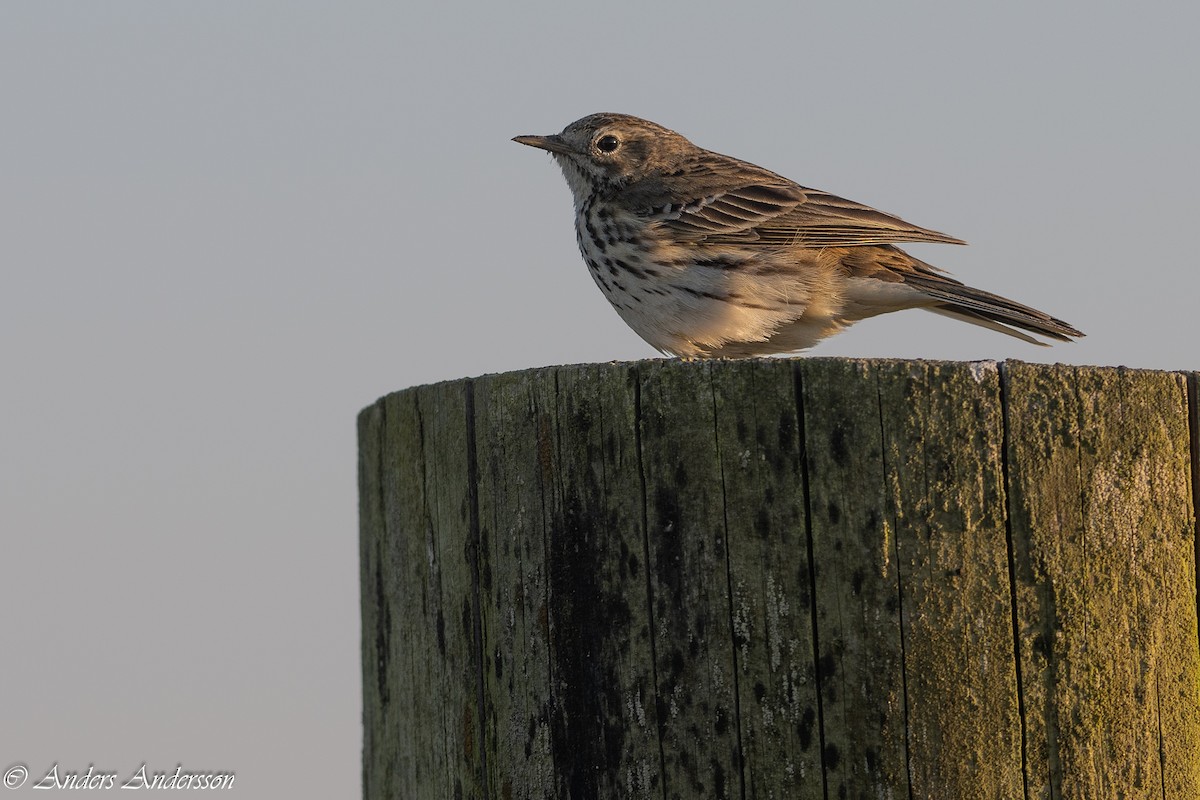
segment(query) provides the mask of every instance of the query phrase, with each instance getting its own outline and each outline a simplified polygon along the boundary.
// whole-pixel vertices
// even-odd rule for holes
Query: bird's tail
[[[930,311],[984,327],[1039,345],[1046,344],[1022,332],[1026,331],[1058,341],[1068,341],[1086,335],[1068,323],[1033,308],[994,294],[967,286],[923,262],[918,262],[922,268],[904,274],[904,283],[941,302],[925,308]]]

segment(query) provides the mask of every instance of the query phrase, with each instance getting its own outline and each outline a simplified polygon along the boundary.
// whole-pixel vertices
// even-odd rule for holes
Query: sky
[[[714,149],[968,241],[972,246],[916,245],[909,250],[969,283],[1058,315],[1089,334],[1080,342],[1043,348],[916,310],[868,320],[808,352],[822,356],[1019,360],[1200,370],[1200,267],[1194,236],[1200,204],[1197,3],[1005,3],[656,3],[210,2],[14,0],[0,5],[0,580],[0,769],[26,764],[29,786],[50,772],[187,770],[236,773],[232,797],[348,798],[359,794],[361,738],[355,414],[384,393],[427,382],[548,365],[656,357],[607,305],[576,252],[569,191],[549,156],[511,142],[512,135],[550,133],[593,111],[645,116]]]

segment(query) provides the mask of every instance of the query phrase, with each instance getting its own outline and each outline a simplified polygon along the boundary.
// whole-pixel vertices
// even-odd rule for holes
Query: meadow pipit
[[[572,122],[559,135],[515,137],[514,141],[549,151],[560,165],[574,197],[578,244],[592,276],[624,321],[656,350],[686,358],[757,356],[803,349],[863,318],[907,308],[921,308],[1042,344],[1023,330],[1061,341],[1084,335],[1069,324],[1030,307],[962,284],[894,246],[897,242],[964,242],[834,195],[801,186],[761,167],[697,147],[681,135],[654,123],[627,115],[600,113]]]

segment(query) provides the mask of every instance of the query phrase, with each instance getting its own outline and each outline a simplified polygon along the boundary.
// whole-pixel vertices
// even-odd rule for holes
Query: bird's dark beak
[[[566,143],[560,135],[556,134],[546,136],[528,135],[514,137],[512,141],[554,153],[569,154],[573,152],[572,148]]]

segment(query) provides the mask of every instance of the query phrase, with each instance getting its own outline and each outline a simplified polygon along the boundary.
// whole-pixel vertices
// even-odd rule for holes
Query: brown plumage
[[[621,114],[595,114],[572,123],[560,135],[515,137],[515,141],[549,151],[560,164],[574,197],[578,243],[592,276],[623,319],[655,349],[684,357],[744,357],[801,350],[863,318],[906,308],[923,308],[1040,344],[1022,330],[1063,342],[1084,335],[1068,323],[1025,305],[967,286],[894,246],[903,242],[965,243],[960,240],[839,197],[802,186],[758,166],[697,147],[682,136],[652,122]]]

